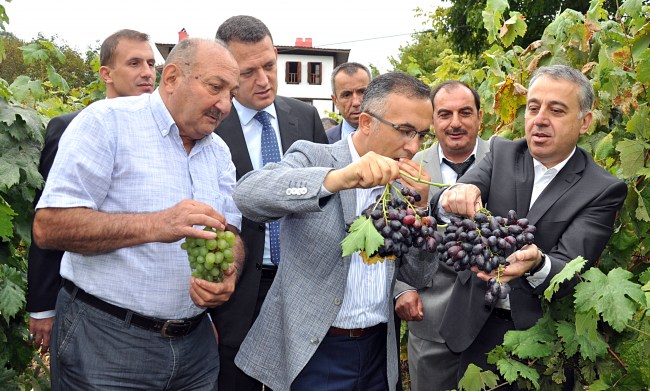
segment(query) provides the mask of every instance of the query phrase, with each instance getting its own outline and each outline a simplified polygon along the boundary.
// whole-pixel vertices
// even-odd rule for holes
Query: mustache
[[[447,130],[446,129],[445,134],[450,135],[455,135],[468,134],[468,132],[466,129],[462,128],[455,128],[457,129],[453,129]]]
[[[221,121],[223,113],[219,109],[213,108],[206,112],[206,115],[210,116],[214,118],[218,121]]]

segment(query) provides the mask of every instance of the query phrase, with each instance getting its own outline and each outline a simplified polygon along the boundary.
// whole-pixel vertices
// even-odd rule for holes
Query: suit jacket
[[[330,144],[332,144],[340,140],[342,136],[342,128],[343,122],[342,122],[337,125],[331,128],[326,130],[326,134]]]
[[[26,311],[31,312],[40,312],[54,310],[57,296],[62,281],[59,272],[61,260],[64,252],[56,250],[45,250],[38,247],[32,240],[28,256],[28,285]],[[52,118],[47,125],[44,146],[40,156],[39,171],[46,181],[58,149],[58,144],[61,136],[67,127],[79,112],[72,113]],[[42,194],[42,188],[35,193],[34,208],[37,204]]]
[[[441,262],[432,280],[430,287],[418,291],[423,304],[424,317],[422,321],[409,321],[409,331],[421,339],[444,343],[444,339],[440,335],[438,330],[452,291],[457,274],[452,268]],[[413,160],[419,162],[422,158],[422,166],[429,174],[433,182],[442,182],[442,176],[440,166],[440,158],[438,148],[438,141],[428,149],[417,154]],[[479,137],[477,141],[476,161],[472,169],[477,166],[479,161],[484,157],[489,150],[489,143]],[[394,291],[395,296],[402,292],[414,288],[397,280]],[[439,192],[440,188],[430,186],[429,199],[434,199]]]
[[[229,301],[221,306],[209,310],[218,331],[220,343],[228,346],[238,348],[252,325],[261,276],[261,267],[263,257],[266,225],[252,221],[244,217],[242,221],[242,230],[241,235],[246,247],[246,258],[242,274],[235,290]],[[315,107],[292,98],[277,96],[274,103],[277,115],[282,146],[285,152],[297,140],[307,140],[326,144],[327,140],[321,120]],[[239,179],[253,169],[250,157],[238,115],[233,105],[231,113],[227,116],[215,131],[226,143],[229,147],[236,170],[236,178]],[[264,186],[254,191],[259,192]]]
[[[303,141],[296,142],[280,163],[268,165],[245,176],[239,181],[234,194],[235,201],[243,214],[254,221],[265,222],[281,218],[281,260],[278,272],[263,305],[259,316],[241,346],[235,362],[243,371],[277,391],[289,390],[292,382],[310,359],[334,322],[343,300],[351,256],[342,257],[341,242],[345,236],[345,223],[353,221],[356,216],[356,190],[345,190],[322,199],[318,197],[325,177],[331,169],[339,169],[352,162],[347,139],[331,145],[320,145]],[[410,251],[416,262],[407,259],[395,262],[388,261],[388,283],[393,284],[396,274],[418,288],[429,282],[437,262],[420,262],[416,251]],[[390,389],[394,390],[397,380],[397,350],[391,309],[387,316],[389,320],[387,342],[388,378]]]
[[[533,289],[525,277],[511,280],[510,307],[515,328],[519,330],[530,328],[542,317],[541,296],[553,277],[570,261],[580,255],[589,261],[584,268],[589,268],[598,260],[612,233],[616,213],[626,198],[627,188],[625,183],[615,178],[594,162],[590,155],[578,147],[565,166],[542,192],[529,210],[534,178],[533,162],[525,139],[513,141],[495,137],[491,140],[490,152],[478,165],[461,178],[461,182],[474,184],[480,188],[483,204],[495,215],[506,216],[509,209],[515,209],[519,218],[526,217],[532,225],[536,225],[535,243],[550,260],[551,270],[543,283]],[[486,282],[480,280],[472,271],[464,271],[459,273],[439,332],[452,351],[461,352],[470,345],[490,315],[490,309],[483,304]],[[575,277],[561,285],[556,298],[572,293],[579,279]]]

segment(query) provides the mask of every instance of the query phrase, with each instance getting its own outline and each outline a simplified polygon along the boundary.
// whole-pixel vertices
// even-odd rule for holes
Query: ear
[[[331,97],[332,101],[335,106],[337,105],[337,101],[336,96],[332,94]]]
[[[580,129],[580,135],[581,135],[585,134],[588,130],[593,119],[593,114],[591,111],[584,115],[582,119],[582,123]]]
[[[111,69],[107,66],[100,66],[99,70],[99,74],[101,78],[104,82],[105,84],[109,84],[112,83],[112,79],[110,75],[111,71]]]
[[[359,116],[359,124],[357,130],[367,135],[368,133],[369,135],[372,130],[372,119],[373,119],[368,113],[362,112]]]
[[[173,91],[176,87],[180,80],[182,76],[180,68],[175,64],[172,63],[164,67],[161,78],[160,87],[164,86],[168,91]]]

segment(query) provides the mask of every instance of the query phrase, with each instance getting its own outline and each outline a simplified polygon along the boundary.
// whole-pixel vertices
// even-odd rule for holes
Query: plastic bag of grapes
[[[187,252],[189,264],[192,271],[192,276],[212,282],[223,282],[223,271],[227,270],[234,259],[234,255],[232,249],[236,238],[234,233],[230,231],[218,231],[207,226],[204,231],[216,232],[217,238],[208,240],[197,238],[187,237],[180,247]]]

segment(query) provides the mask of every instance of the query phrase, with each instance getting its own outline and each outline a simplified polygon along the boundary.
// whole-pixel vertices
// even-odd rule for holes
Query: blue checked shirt
[[[240,229],[241,215],[232,198],[235,182],[235,171],[229,149],[222,139],[214,134],[197,141],[188,155],[184,147],[177,127],[156,89],[152,94],[98,101],[82,111],[70,124],[61,138],[58,151],[37,209],[83,207],[107,213],[149,213],[162,211],[173,206],[184,199],[193,199],[210,205],[225,217],[228,223]],[[189,295],[190,269],[186,253],[180,247],[180,241],[173,243],[149,243],[120,249],[104,254],[88,255],[66,252],[62,260],[60,274],[87,292],[112,304],[152,317],[171,319],[193,317],[204,310],[193,303]]]

